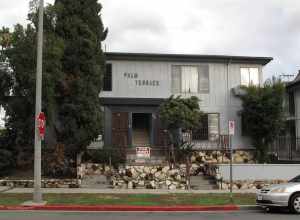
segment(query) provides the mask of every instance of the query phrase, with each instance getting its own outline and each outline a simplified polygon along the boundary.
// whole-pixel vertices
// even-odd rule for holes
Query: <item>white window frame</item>
[[[210,87],[209,66],[207,63],[207,71],[209,72],[203,72],[203,66],[205,65],[190,65],[186,64],[184,65],[178,64],[174,64],[176,65],[172,65],[172,76],[171,77],[172,83],[171,87],[172,91],[172,93],[177,94],[175,93],[190,94],[208,94],[210,90]],[[173,76],[173,73],[177,73],[175,74]],[[175,70],[177,72],[173,72]],[[205,67],[206,69],[206,64]],[[177,78],[172,78],[175,77]]]
[[[198,80],[199,75],[197,66],[193,66],[183,65],[185,66],[181,66],[181,93],[198,93],[199,85],[199,78]]]
[[[243,86],[248,86],[252,85],[256,86],[260,85],[260,69],[257,67],[241,67],[240,70],[240,84]],[[245,73],[247,74],[246,77],[243,77],[243,72],[245,75]],[[252,75],[254,74],[258,74],[256,76]],[[253,72],[254,70],[258,72]],[[255,81],[257,82],[252,82]]]

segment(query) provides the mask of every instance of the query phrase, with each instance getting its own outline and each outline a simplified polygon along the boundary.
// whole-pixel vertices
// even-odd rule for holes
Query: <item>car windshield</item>
[[[297,176],[289,181],[289,182],[294,183],[300,183],[300,175],[298,176]]]

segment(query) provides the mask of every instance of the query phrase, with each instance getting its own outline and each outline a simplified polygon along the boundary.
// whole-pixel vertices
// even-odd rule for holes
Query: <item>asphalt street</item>
[[[283,220],[281,219],[290,220],[299,220],[299,215],[290,214],[286,212],[267,213],[262,211],[249,211],[227,212],[178,212],[174,213],[162,212],[158,213],[148,212],[144,213],[138,212],[42,212],[22,211],[6,212],[0,211],[0,220],[15,220],[19,219],[26,220],[81,220],[81,219],[88,220],[151,220],[208,220],[254,220],[252,219],[259,220],[261,219],[266,220]]]

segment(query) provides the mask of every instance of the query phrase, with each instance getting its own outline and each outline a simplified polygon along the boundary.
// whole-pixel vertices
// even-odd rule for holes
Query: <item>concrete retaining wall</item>
[[[284,180],[288,180],[298,175],[300,175],[300,164],[233,164],[233,180],[279,180],[277,179]],[[219,172],[222,179],[226,181],[230,179],[230,168],[229,164],[220,164],[218,173]]]

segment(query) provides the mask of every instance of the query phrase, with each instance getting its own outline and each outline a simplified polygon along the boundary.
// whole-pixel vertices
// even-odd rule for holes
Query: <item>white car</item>
[[[284,184],[273,185],[266,187],[265,187],[258,191],[256,197],[256,204],[264,208],[269,207],[285,207],[289,208],[291,212],[295,213],[300,214],[300,175],[290,180],[288,183]]]

